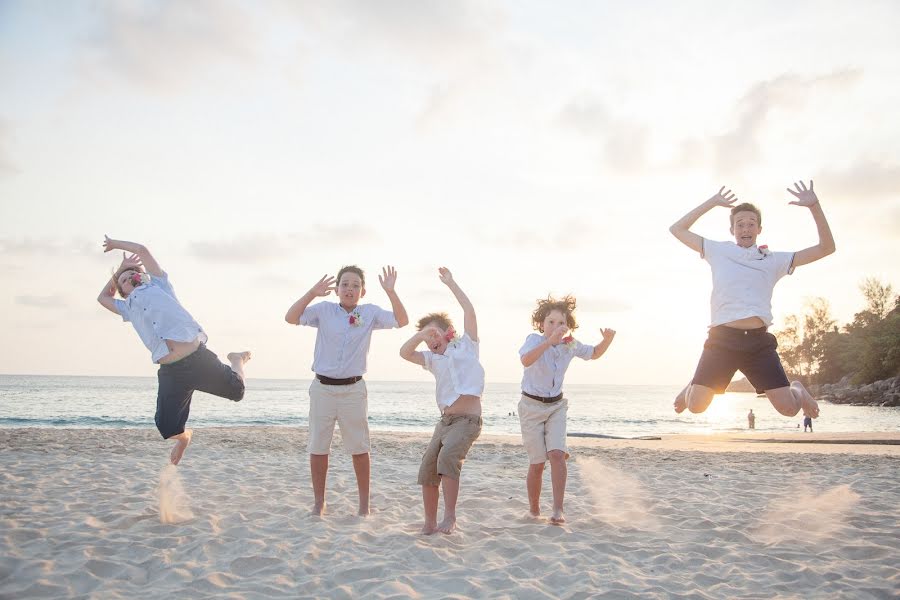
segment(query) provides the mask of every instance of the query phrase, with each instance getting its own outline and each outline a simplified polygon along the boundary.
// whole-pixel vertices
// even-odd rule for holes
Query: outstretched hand
[[[335,278],[329,275],[325,275],[309,290],[316,296],[323,297],[329,295],[335,288],[334,284],[335,282]]]
[[[731,208],[738,199],[737,197],[729,188],[727,191],[723,185],[718,192],[709,198],[707,202],[712,204],[715,206],[719,206]]]
[[[382,275],[378,275],[379,282],[384,290],[388,293],[394,291],[396,281],[397,277],[397,273],[393,266],[388,266],[382,268]]]
[[[116,245],[116,241],[108,237],[108,235],[104,235],[103,248],[104,246],[104,252],[108,252],[119,248]]]
[[[123,251],[122,256],[122,262],[119,266],[119,272],[128,269],[138,269],[144,265],[141,262],[141,257],[136,254],[132,254],[131,256],[127,256]]]
[[[438,269],[439,273],[439,277],[440,281],[446,285],[450,286],[454,282],[452,274],[449,269],[445,267],[441,267]]]
[[[616,335],[616,331],[612,329],[606,328],[601,329],[601,333],[603,340],[611,342]]]
[[[790,202],[788,204],[800,206],[809,207],[819,202],[813,188],[813,180],[810,180],[808,190],[805,184],[802,181],[794,183],[796,191],[788,188],[786,190],[798,199]]]
[[[551,345],[556,345],[560,343],[567,332],[568,328],[567,324],[562,323],[552,331],[548,337],[548,340]]]

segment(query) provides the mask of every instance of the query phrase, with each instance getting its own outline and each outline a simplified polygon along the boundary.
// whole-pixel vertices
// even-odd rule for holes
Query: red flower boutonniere
[[[358,327],[363,325],[363,320],[357,309],[354,309],[349,316],[349,324],[354,327]]]
[[[767,245],[760,245],[759,247],[758,245],[758,250],[763,256],[767,256],[771,254],[771,252],[768,247]]]
[[[134,272],[130,278],[130,282],[132,286],[136,288],[142,285],[150,283],[150,276],[146,273],[138,272]]]
[[[569,335],[569,336],[564,337],[561,341],[567,348],[574,349],[576,342],[575,338],[573,336]]]
[[[443,337],[449,346],[456,347],[461,339],[453,327],[449,327]]]

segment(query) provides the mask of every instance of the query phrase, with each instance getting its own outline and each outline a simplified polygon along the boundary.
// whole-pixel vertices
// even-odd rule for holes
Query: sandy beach
[[[420,536],[421,498],[414,477],[428,434],[373,432],[372,516],[355,517],[356,490],[350,462],[336,436],[328,484],[328,513],[324,518],[310,517],[311,490],[304,429],[252,427],[198,430],[181,467],[165,466],[169,447],[151,430],[1,429],[2,475],[0,521],[0,598],[157,598],[177,594],[192,598],[363,597],[668,598],[888,598],[900,591],[900,434],[814,435],[781,439],[766,435],[669,437],[648,441],[572,438],[566,511],[569,522],[559,527],[526,516],[525,456],[516,437],[483,436],[472,450],[463,472],[458,531],[451,535]],[[544,483],[543,511],[550,509],[549,468]]]

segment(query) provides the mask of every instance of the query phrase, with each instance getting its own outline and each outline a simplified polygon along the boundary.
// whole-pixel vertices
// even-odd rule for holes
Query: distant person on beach
[[[752,430],[753,429],[755,429],[755,414],[754,414],[752,409],[751,408],[747,416],[748,420],[748,428]]]
[[[810,433],[814,432],[813,431],[813,427],[812,418],[809,414],[804,413],[803,424],[804,432],[806,432],[808,427]]]
[[[594,360],[603,355],[611,344],[616,332],[611,329],[601,329],[602,341],[596,345],[583,344],[567,334],[578,327],[575,317],[576,299],[569,295],[558,300],[550,297],[538,301],[537,306],[531,317],[533,328],[539,332],[528,335],[519,352],[521,363],[525,367],[521,385],[522,393],[518,408],[523,441],[529,460],[526,482],[530,514],[535,517],[540,516],[540,499],[545,461],[550,460],[553,497],[553,509],[550,522],[555,524],[565,523],[563,506],[567,475],[566,461],[569,457],[566,441],[566,422],[568,402],[562,391],[563,380],[567,369],[575,356],[584,360]]]
[[[795,268],[819,260],[835,251],[835,242],[811,181],[808,188],[802,181],[787,189],[796,199],[789,204],[808,208],[816,224],[819,241],[816,245],[797,252],[771,252],[766,245],[756,246],[757,237],[761,232],[761,212],[755,205],[747,203],[735,205],[737,197],[723,186],[719,191],[670,227],[670,232],[709,263],[712,271],[711,322],[703,352],[693,378],[674,401],[675,412],[680,413],[687,409],[694,413],[702,413],[707,409],[715,394],[723,393],[737,370],[741,370],[758,392],[764,392],[776,410],[786,416],[794,416],[803,409],[812,419],[820,414],[817,403],[799,381],[789,382],[776,351],[776,338],[766,330],[772,323],[771,299],[774,286],[781,277],[792,273]],[[690,227],[703,215],[716,207],[731,208],[730,229],[735,241],[710,241],[691,231]]]
[[[104,237],[104,252],[123,249],[123,260],[98,296],[98,302],[126,322],[130,322],[151,354],[153,362],[159,364],[157,407],[155,417],[156,426],[163,438],[176,440],[170,455],[171,464],[177,465],[191,441],[193,431],[185,428],[189,415],[193,391],[197,390],[239,402],[244,397],[244,365],[250,358],[250,351],[232,352],[227,355],[230,366],[223,364],[205,345],[208,335],[178,301],[168,276],[147,248],[141,244]],[[122,299],[115,298],[117,291]]]
[[[456,508],[460,486],[461,469],[468,452],[482,430],[482,412],[481,397],[484,386],[484,370],[479,361],[479,341],[476,316],[472,303],[454,279],[448,268],[440,267],[438,279],[449,288],[463,309],[464,327],[462,336],[457,332],[446,313],[431,313],[418,320],[416,333],[400,348],[400,356],[408,361],[419,365],[433,374],[436,381],[436,400],[441,417],[422,459],[418,475],[418,483],[422,488],[425,522],[421,532],[428,535],[439,531],[446,534],[452,533],[456,527]],[[444,490],[444,516],[441,522],[437,521],[440,487]],[[428,347],[424,352],[415,350],[422,342]]]
[[[373,304],[358,304],[366,293],[364,272],[357,265],[343,266],[335,277],[325,275],[288,309],[284,319],[290,324],[317,327],[312,370],[316,375],[309,389],[310,402],[308,447],[314,496],[313,515],[321,516],[326,508],[325,493],[330,450],[336,421],[339,426],[346,450],[351,455],[358,486],[359,504],[358,515],[369,515],[370,460],[370,444],[367,408],[367,389],[364,377],[372,332],[376,329],[400,328],[408,324],[408,315],[395,290],[397,271],[391,266],[384,267],[378,280],[391,302],[392,310],[388,311]],[[339,302],[324,301],[309,305],[315,298],[328,296],[334,290]]]

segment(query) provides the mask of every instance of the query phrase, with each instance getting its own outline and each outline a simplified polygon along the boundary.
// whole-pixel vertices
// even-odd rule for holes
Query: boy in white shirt
[[[176,442],[170,454],[170,462],[177,466],[192,438],[192,430],[185,427],[190,411],[193,391],[198,390],[239,402],[245,393],[243,366],[250,358],[250,352],[234,352],[227,355],[230,366],[223,364],[205,345],[207,336],[203,329],[181,305],[165,272],[147,248],[140,244],[105,237],[104,252],[117,249],[133,253],[126,257],[123,251],[123,261],[98,296],[98,303],[132,325],[151,354],[153,362],[159,364],[157,408],[155,418],[157,428],[164,439],[172,439]],[[122,299],[114,298],[117,291]]]
[[[367,390],[363,377],[373,330],[402,327],[408,324],[407,313],[395,290],[397,274],[392,266],[385,267],[378,280],[390,299],[393,311],[387,311],[373,304],[358,304],[366,292],[364,272],[358,266],[343,266],[336,277],[325,276],[289,308],[284,319],[290,324],[317,327],[317,332],[312,369],[316,375],[309,389],[310,400],[308,448],[314,496],[313,515],[322,516],[326,506],[325,495],[328,461],[335,423],[339,425],[346,449],[351,454],[358,485],[359,501],[358,515],[369,515],[370,447],[367,414]],[[340,302],[322,302],[309,306],[314,298],[327,296],[335,289]]]
[[[523,441],[529,460],[529,468],[526,480],[530,514],[534,517],[540,517],[540,499],[543,473],[546,462],[550,460],[553,501],[553,510],[550,522],[558,526],[565,522],[563,507],[567,475],[566,423],[568,402],[562,391],[564,376],[573,358],[578,357],[584,360],[595,360],[604,354],[614,339],[616,331],[609,329],[601,329],[602,341],[595,345],[584,344],[565,334],[578,327],[575,316],[576,301],[574,297],[566,296],[559,300],[550,297],[540,300],[532,316],[532,325],[539,333],[529,334],[519,352],[521,363],[525,367],[521,384],[522,396],[518,405],[518,411]]]
[[[817,227],[819,244],[797,252],[770,252],[766,246],[757,247],[756,240],[761,230],[761,213],[754,205],[747,203],[736,205],[737,197],[723,186],[717,193],[672,225],[669,230],[676,238],[709,262],[712,270],[711,323],[707,340],[693,379],[676,398],[674,407],[677,414],[687,409],[694,413],[704,413],[715,394],[723,393],[737,369],[741,370],[759,393],[764,392],[777,411],[785,416],[794,416],[802,410],[814,418],[819,414],[818,404],[799,381],[789,383],[776,350],[778,341],[766,330],[772,324],[771,299],[774,286],[778,280],[798,267],[819,260],[835,251],[835,242],[811,181],[808,189],[803,182],[795,183],[795,190],[787,189],[797,199],[789,204],[809,208]],[[705,239],[689,230],[694,222],[716,206],[731,208],[731,230],[736,242],[716,242]]]
[[[425,522],[421,533],[429,535],[439,531],[448,534],[453,532],[456,526],[456,510],[462,465],[471,446],[479,436],[482,428],[481,396],[484,388],[484,371],[479,361],[479,341],[475,311],[469,299],[456,282],[448,269],[440,267],[439,278],[452,292],[464,311],[464,334],[459,337],[446,313],[432,313],[419,320],[416,333],[399,349],[401,357],[426,369],[435,376],[437,405],[442,415],[422,460],[417,481],[422,487]],[[439,486],[444,489],[444,519],[437,523]],[[429,349],[424,352],[415,351],[423,341]]]

